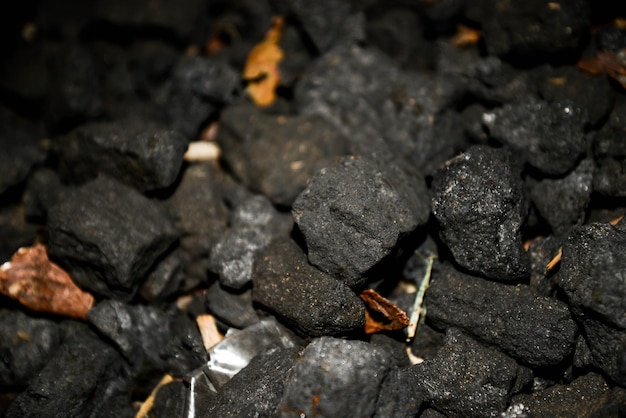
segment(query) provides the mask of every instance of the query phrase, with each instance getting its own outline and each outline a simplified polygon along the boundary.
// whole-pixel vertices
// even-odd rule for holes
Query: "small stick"
[[[416,334],[418,324],[422,310],[422,306],[425,292],[429,285],[432,268],[436,255],[430,255],[427,259],[426,271],[418,289],[412,310],[409,324],[407,328],[407,335],[406,342],[409,344]]]
[[[547,264],[545,272],[547,273],[551,270],[554,269],[557,264],[560,263],[562,255],[562,247],[561,247],[551,261]]]

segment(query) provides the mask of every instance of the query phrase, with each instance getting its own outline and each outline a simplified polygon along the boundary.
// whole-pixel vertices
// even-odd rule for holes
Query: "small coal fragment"
[[[249,364],[238,373],[228,382],[222,386],[207,410],[202,411],[202,416],[221,417],[271,416],[278,403],[283,395],[285,382],[301,348],[274,348],[266,352],[258,355],[251,360]]]
[[[517,103],[505,105],[492,111],[483,114],[483,123],[489,130],[490,137],[505,144],[521,155],[525,162],[543,173],[550,175],[562,175],[574,169],[587,149],[588,143],[584,128],[588,121],[588,117],[585,111],[566,101],[549,103],[530,96],[524,99],[518,99]]]
[[[48,225],[49,252],[52,258],[59,260],[79,286],[98,294],[125,299],[130,299],[134,293],[139,281],[143,279],[156,260],[177,238],[176,232],[165,215],[151,201],[134,190],[111,179],[101,176],[64,196],[62,201],[49,210]]]
[[[57,172],[49,168],[40,168],[34,172],[29,176],[24,194],[22,199],[25,207],[25,214],[26,218],[35,222],[45,223],[48,210],[53,206],[58,203],[65,192],[65,186],[62,184]]]
[[[287,239],[292,228],[292,221],[279,213],[272,205],[268,199],[261,195],[257,195],[247,199],[239,204],[231,214],[231,228],[226,231],[211,251],[209,262],[209,268],[218,274],[220,282],[225,286],[235,289],[240,289],[251,282],[253,265],[255,261],[257,253],[274,239],[281,236]]]
[[[623,365],[623,358],[626,351],[626,306],[624,302],[626,295],[626,287],[624,283],[624,272],[626,268],[626,232],[608,224],[595,223],[574,228],[563,248],[563,253],[558,280],[568,298],[573,314],[582,326],[586,340],[592,355],[592,362],[618,384],[626,387],[626,372]]]
[[[205,281],[209,262],[209,254],[226,229],[227,225],[228,210],[222,198],[217,177],[217,169],[210,163],[190,164],[183,172],[181,180],[172,196],[165,201],[165,207],[170,217],[174,219],[177,229],[183,232],[180,241],[180,254],[186,278],[201,282]]]
[[[420,394],[414,389],[415,385],[415,376],[409,367],[405,368],[395,368],[389,372],[383,382],[378,396],[374,418],[415,418],[422,405],[423,400]]]
[[[624,132],[626,132],[626,117],[624,116],[626,109],[626,100],[619,99],[608,121],[596,134],[594,140],[594,155],[597,166],[594,175],[594,190],[606,196],[613,196],[626,197],[626,149],[624,137]]]
[[[181,133],[189,140],[196,138],[203,124],[227,103],[233,99],[240,83],[239,74],[223,60],[197,56],[195,57],[182,57],[173,69],[171,78],[165,86],[162,95],[166,97],[163,104],[167,107],[173,128]]]
[[[584,159],[576,169],[561,179],[544,179],[534,186],[530,193],[530,197],[541,215],[546,220],[556,235],[561,235],[569,230],[574,225],[581,224],[584,219],[585,211],[591,195],[594,167],[593,159]]]
[[[522,246],[521,231],[526,209],[520,176],[513,155],[505,149],[497,149],[478,144],[451,160],[436,173],[432,185],[434,193],[433,202],[433,212],[441,227],[441,235],[445,243],[452,253],[456,262],[471,271],[495,280],[504,281],[517,281],[529,275],[529,259]]]
[[[259,318],[252,304],[252,294],[250,289],[235,292],[231,289],[222,287],[217,280],[207,289],[206,296],[206,304],[207,308],[215,317],[229,326],[241,329],[259,322]]]
[[[294,219],[305,238],[310,263],[352,287],[362,286],[367,279],[365,273],[386,257],[391,254],[399,239],[411,233],[428,220],[429,210],[428,194],[423,179],[408,178],[402,171],[379,167],[368,159],[357,157],[341,158],[330,166],[318,171],[294,203],[292,210]]]
[[[0,106],[0,148],[2,151],[0,154],[0,167],[2,167],[2,174],[0,177],[0,195],[10,187],[18,184],[25,180],[33,167],[37,164],[41,163],[45,159],[46,153],[39,143],[43,138],[43,133],[40,127],[15,114],[7,108]]]
[[[5,413],[6,418],[30,417],[91,416],[99,416],[100,411],[108,411],[109,416],[130,416],[134,414],[130,401],[130,391],[132,387],[131,374],[126,363],[117,351],[98,338],[88,327],[83,325],[75,328],[72,335],[66,339],[48,360],[46,365],[29,383],[27,389],[18,396]]]
[[[19,311],[10,311],[0,313],[0,333],[3,337],[0,341],[0,350],[3,359],[0,363],[0,386],[15,386],[26,385],[29,381],[39,370],[45,366],[60,342],[60,338],[57,324],[51,320],[32,318]]]
[[[93,122],[82,125],[53,143],[56,153],[60,160],[62,176],[79,183],[95,177],[100,173],[106,174],[141,191],[147,191],[169,187],[176,179],[181,169],[184,154],[189,143],[185,137],[163,125],[138,118],[128,118],[113,122]]]
[[[275,411],[277,417],[291,417],[298,414],[309,416],[332,417],[368,417],[374,414],[376,407],[376,399],[383,381],[391,366],[391,361],[385,352],[363,341],[337,339],[330,337],[322,337],[312,341],[304,350],[296,362],[286,383],[283,397]]]
[[[421,398],[435,409],[449,416],[480,417],[497,415],[505,410],[513,393],[520,391],[523,386],[531,381],[532,375],[519,366],[514,360],[497,350],[482,345],[455,328],[447,329],[445,344],[435,358],[411,367],[410,371],[414,376],[410,381]]]
[[[138,291],[142,298],[148,301],[153,302],[160,301],[175,293],[179,289],[184,278],[183,273],[179,247],[174,250],[166,254],[158,260],[141,285]]]
[[[259,254],[253,270],[253,300],[275,314],[298,332],[308,336],[337,335],[344,334],[363,328],[365,320],[365,308],[362,302],[352,290],[343,283],[309,265],[302,250],[291,240],[280,239],[272,242]]]
[[[571,418],[620,416],[618,414],[612,415],[605,415],[600,412],[608,405],[617,394],[612,394],[610,388],[601,376],[595,373],[591,372],[576,379],[568,384],[557,384],[539,392],[530,394],[521,394],[513,397],[511,404],[522,406],[526,416],[537,417],[556,417]]]
[[[428,308],[428,319],[439,328],[457,327],[482,342],[498,347],[507,354],[525,364],[532,366],[546,366],[558,364],[573,352],[576,340],[577,327],[571,316],[567,305],[559,300],[538,296],[529,288],[523,285],[512,286],[489,281],[458,272],[445,264],[436,270],[425,297],[425,302]]]
[[[242,182],[254,191],[263,194],[277,205],[290,206],[315,172],[336,157],[348,153],[347,141],[335,127],[320,116],[277,116],[263,113],[251,104],[229,106],[221,115],[218,140],[222,148],[224,160]]]

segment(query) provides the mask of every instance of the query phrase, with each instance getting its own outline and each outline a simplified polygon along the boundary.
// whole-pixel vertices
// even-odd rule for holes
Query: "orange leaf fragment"
[[[606,74],[608,75],[620,83],[623,88],[626,88],[626,48],[616,53],[607,50],[599,51],[595,57],[581,59],[577,64],[578,68],[586,72],[593,74]]]
[[[248,55],[242,78],[249,82],[246,91],[252,99],[258,106],[263,107],[271,105],[276,100],[276,89],[280,82],[281,77],[278,67],[279,62],[283,60],[284,54],[279,45],[284,21],[283,16],[274,17],[272,26],[265,35],[265,39],[254,47]]]
[[[18,249],[9,262],[4,263],[0,268],[0,293],[17,300],[25,306],[35,311],[46,312],[81,319],[86,319],[87,314],[95,302],[92,295],[80,289],[72,280],[68,273],[56,264],[50,261],[45,246],[41,244],[36,244],[31,247],[25,247]]]
[[[562,248],[559,248],[558,252],[557,253],[553,258],[547,265],[546,268],[546,272],[547,272],[555,268],[557,264],[559,264],[561,260],[562,256]]]
[[[477,44],[481,37],[481,33],[479,30],[463,25],[457,25],[457,30],[455,34],[451,40],[453,44],[457,47],[464,47]]]
[[[372,289],[366,289],[358,296],[365,302],[366,310],[365,334],[371,334],[383,331],[393,331],[405,328],[409,325],[409,319],[405,312],[396,305],[376,292]]]

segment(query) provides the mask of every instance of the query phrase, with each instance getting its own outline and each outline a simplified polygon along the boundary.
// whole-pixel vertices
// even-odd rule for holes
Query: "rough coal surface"
[[[365,318],[365,308],[362,302],[352,290],[343,283],[309,265],[302,250],[292,240],[275,240],[260,253],[254,267],[253,276],[253,300],[280,318],[298,332],[309,336],[336,335],[347,334],[363,327]]]
[[[562,175],[572,170],[577,164],[587,149],[588,139],[583,129],[588,122],[588,116],[585,111],[566,101],[549,103],[532,97],[519,99],[518,103],[508,104],[489,112],[483,114],[483,123],[489,130],[489,136],[508,146],[522,156],[527,164],[548,175]]]
[[[526,211],[525,199],[518,167],[513,155],[508,150],[476,145],[451,160],[435,174],[432,185],[434,195],[432,201],[433,213],[440,225],[442,238],[459,265],[471,271],[489,278],[505,282],[516,281],[527,277],[529,273],[529,259],[522,247],[522,228]]]
[[[68,194],[48,212],[48,248],[50,255],[61,262],[70,272],[74,280],[81,286],[95,293],[123,299],[131,299],[140,280],[144,278],[158,257],[173,244],[178,234],[164,213],[148,199],[135,190],[104,176],[100,176]]]
[[[183,268],[179,248],[176,248],[161,257],[140,286],[138,290],[139,295],[144,299],[151,302],[160,301],[165,299],[175,293],[179,290],[184,279]]]
[[[211,403],[207,411],[201,411],[205,416],[226,417],[241,417],[245,416],[266,417],[272,416],[275,409],[282,397],[285,389],[286,381],[299,353],[300,348],[286,349],[275,348],[253,358],[250,363],[221,388],[218,394]],[[253,386],[249,384],[255,382]]]
[[[376,406],[376,398],[383,380],[389,371],[391,363],[387,353],[362,341],[337,339],[330,337],[322,337],[312,341],[304,350],[292,370],[291,374],[286,382],[283,396],[274,413],[279,417],[289,417],[303,412],[306,416],[333,417],[373,416]]]
[[[423,403],[423,397],[415,389],[415,375],[409,367],[403,368],[394,368],[389,372],[384,380],[378,396],[374,418],[388,418],[392,417],[399,418],[415,418]]]
[[[451,328],[447,331],[445,344],[435,358],[413,366],[409,371],[414,377],[409,380],[423,400],[433,408],[449,416],[483,417],[488,416],[496,416],[505,410],[512,394],[530,381],[532,374],[527,373],[511,358],[499,351],[483,346],[457,329]]]
[[[132,416],[133,411],[129,404],[130,398],[129,390],[132,381],[128,365],[113,347],[103,341],[85,326],[81,326],[68,337],[49,359],[46,365],[29,384],[27,389],[18,396],[5,413],[5,417],[24,417],[111,416]]]
[[[104,173],[142,191],[166,188],[176,180],[180,171],[188,142],[185,137],[163,125],[138,118],[129,118],[121,121],[83,124],[65,136],[54,142],[56,153],[61,162],[61,170],[65,178],[70,178],[75,182],[83,182],[95,177],[100,173]]]
[[[558,279],[560,285],[566,293],[574,315],[581,324],[592,356],[592,363],[597,365],[612,379],[622,385],[626,385],[626,371],[624,365],[624,358],[626,351],[626,307],[624,303],[626,288],[624,273],[626,266],[626,232],[608,224],[593,223],[573,229],[564,246],[562,264]]]
[[[425,299],[428,309],[428,319],[439,328],[456,327],[482,342],[499,348],[504,352],[522,363],[533,367],[556,365],[565,360],[574,350],[578,329],[565,303],[555,299],[537,296],[532,290],[524,285],[513,286],[490,281],[458,272],[449,266],[442,266],[435,273]]]
[[[253,306],[251,289],[247,289],[236,291],[230,288],[226,288],[221,285],[219,281],[215,281],[206,291],[206,304],[207,308],[216,318],[230,326],[241,329],[259,322],[259,318]]]
[[[607,196],[618,196],[622,197],[626,196],[626,150],[623,133],[626,129],[626,117],[624,117],[624,111],[626,108],[626,101],[623,99],[617,101],[615,106],[607,122],[596,134],[593,142],[595,159],[597,167],[594,176],[593,185],[595,191]]]
[[[0,362],[0,386],[18,386],[27,384],[31,378],[35,376],[37,372],[47,364],[49,358],[60,343],[60,334],[56,323],[47,319],[32,318],[19,311],[3,312],[0,316],[0,333],[4,336],[0,341],[0,351],[2,355],[2,362]]]
[[[411,233],[427,221],[429,208],[428,195],[422,178],[414,182],[399,170],[393,171],[387,170],[364,158],[347,157],[317,172],[295,202],[292,209],[294,219],[305,238],[309,261],[320,269],[345,282],[352,287],[358,287],[366,281],[365,273],[390,254],[400,238]]]
[[[308,180],[319,169],[328,164],[335,158],[348,152],[347,142],[340,131],[320,116],[304,116],[276,115],[266,114],[247,103],[228,107],[222,114],[218,140],[223,149],[223,158],[236,176],[253,191],[264,194],[276,205],[290,206],[306,185]]]
[[[531,190],[530,197],[541,215],[548,223],[556,235],[561,235],[565,233],[572,227],[583,222],[587,205],[592,191],[594,164],[592,160],[586,159],[580,163],[576,169],[563,178],[557,179],[543,179]]]

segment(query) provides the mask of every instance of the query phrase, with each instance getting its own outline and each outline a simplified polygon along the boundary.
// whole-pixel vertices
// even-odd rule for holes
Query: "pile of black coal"
[[[0,416],[15,417],[522,417],[626,417],[626,219],[626,6],[611,1],[379,0],[140,1],[27,0],[0,5],[0,391]],[[19,264],[12,254],[37,243],[45,245],[49,259],[69,274],[69,285],[47,276],[48,266]],[[73,315],[69,291],[87,295],[87,311]],[[407,318],[420,313],[416,334],[388,325]],[[51,298],[68,309],[49,310]],[[253,67],[259,77],[244,76]],[[374,298],[370,288],[388,300]]]

